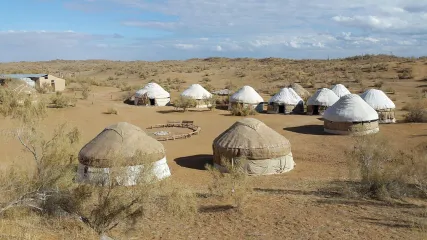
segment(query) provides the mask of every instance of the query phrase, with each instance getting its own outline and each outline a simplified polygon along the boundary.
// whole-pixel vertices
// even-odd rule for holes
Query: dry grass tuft
[[[231,115],[236,116],[244,116],[255,115],[259,113],[251,106],[243,106],[240,104],[233,104],[230,110]]]

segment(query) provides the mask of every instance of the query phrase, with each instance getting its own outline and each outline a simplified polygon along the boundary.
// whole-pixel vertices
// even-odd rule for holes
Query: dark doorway
[[[279,113],[285,113],[285,105],[279,105]]]
[[[320,106],[317,105],[313,106],[313,115],[319,115],[320,114],[319,111],[319,107]]]
[[[150,105],[153,106],[155,105],[155,99],[149,99],[150,101]]]

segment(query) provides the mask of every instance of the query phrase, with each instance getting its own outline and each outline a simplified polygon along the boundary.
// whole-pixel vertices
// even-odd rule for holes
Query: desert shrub
[[[392,147],[384,137],[377,135],[367,135],[363,136],[353,137],[354,144],[351,150],[346,152],[348,159],[348,165],[350,168],[350,176],[354,179],[360,179],[360,186],[354,189],[358,194],[384,200],[391,198],[398,198],[404,195],[406,186],[407,163],[403,154]]]
[[[86,100],[87,99],[88,99],[90,91],[91,91],[91,89],[89,85],[83,84],[82,87],[82,98]]]
[[[396,90],[391,87],[388,87],[384,89],[384,92],[391,94],[395,94],[396,92],[394,91]]]
[[[413,77],[413,73],[412,69],[404,68],[406,69],[401,69],[397,71],[398,73],[398,78],[401,79],[412,79]]]
[[[173,100],[173,105],[175,108],[176,109],[182,109],[184,112],[187,111],[188,108],[191,108],[196,106],[196,100],[190,98],[184,97],[180,96],[182,97],[180,97],[174,101]]]
[[[51,107],[58,108],[74,107],[75,106],[77,101],[76,100],[75,98],[63,95],[61,92],[56,92],[56,94],[51,97]]]
[[[236,90],[237,89],[237,85],[236,85],[230,80],[228,81],[227,81],[224,87],[224,88],[229,90],[232,91]]]
[[[251,192],[248,182],[248,177],[246,172],[244,169],[245,159],[235,159],[231,162],[226,160],[222,160],[221,166],[223,167],[223,171],[220,170],[211,165],[206,165],[206,168],[212,178],[212,182],[208,186],[209,193],[213,196],[216,197],[226,205],[230,205],[235,208],[242,209],[248,196]]]
[[[408,112],[405,116],[405,122],[427,122],[427,111],[426,109],[427,105],[425,101],[420,100],[405,105],[403,108],[403,110],[409,111]]]
[[[378,81],[374,83],[374,87],[379,88],[381,88],[383,86],[384,82],[382,81]]]
[[[231,115],[236,116],[243,116],[256,115],[257,113],[257,112],[253,107],[249,106],[244,106],[241,104],[233,104],[230,110],[231,114]]]
[[[122,91],[131,91],[132,90],[132,86],[131,86],[124,82],[124,83],[121,84],[120,89]]]
[[[45,94],[51,92],[52,90],[52,89],[51,85],[47,83],[44,83],[40,86],[36,86],[36,88],[35,88],[37,92],[41,94]]]
[[[25,123],[33,122],[38,119],[43,118],[47,115],[46,106],[46,102],[41,98],[36,101],[32,101],[32,97],[25,94],[18,94],[14,91],[9,89],[4,88],[0,88],[0,114],[6,117],[11,117],[19,120]]]
[[[105,114],[113,114],[118,115],[118,110],[115,108],[111,107],[107,109],[104,113]]]

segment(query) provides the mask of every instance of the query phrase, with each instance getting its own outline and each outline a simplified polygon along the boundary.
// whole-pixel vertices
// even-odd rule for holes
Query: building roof
[[[38,78],[43,77],[49,75],[47,74],[0,74],[0,78],[11,78],[15,79],[28,78]]]
[[[307,105],[315,105],[326,106],[328,107],[332,105],[339,100],[339,97],[331,90],[327,88],[320,88],[322,89],[318,89],[309,99],[308,98]]]
[[[392,100],[381,90],[375,89],[370,89],[359,95],[364,100],[372,107],[376,110],[389,109],[393,109],[396,107]]]
[[[379,117],[377,112],[357,94],[349,94],[342,97],[334,104],[325,110],[323,117],[325,119],[334,122],[362,122],[369,121],[378,120]]]
[[[347,95],[352,93],[342,84],[337,84],[333,86],[332,86],[331,90],[339,97],[340,97]]]
[[[241,88],[230,97],[230,102],[235,102],[251,104],[256,104],[260,103],[265,101],[264,100],[252,87],[248,86],[244,86]]]
[[[190,98],[194,99],[198,99],[211,98],[212,96],[213,95],[209,92],[199,84],[192,84],[192,85],[181,93],[181,96]]]
[[[269,127],[264,123],[259,120],[252,118],[245,118],[236,122],[230,127],[213,140],[213,146],[214,154],[218,154],[226,158],[245,157],[252,160],[260,160],[280,157],[287,155],[291,152],[291,145],[288,139],[287,139],[282,135]]]
[[[283,104],[287,104],[296,105],[303,102],[303,99],[291,88],[283,88],[269,100],[269,103],[274,102],[274,103]]]
[[[165,90],[158,84],[153,82],[150,82],[143,88],[139,90],[135,93],[135,97],[137,97],[139,98],[145,94],[147,94],[147,97],[152,99],[157,98],[170,98],[170,93],[169,93]]]

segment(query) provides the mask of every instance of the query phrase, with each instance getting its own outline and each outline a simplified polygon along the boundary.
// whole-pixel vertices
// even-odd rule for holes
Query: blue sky
[[[403,56],[418,56],[427,55],[427,0],[287,0],[80,0],[16,0],[14,1],[0,1],[0,7],[3,11],[0,23],[0,61],[32,61],[62,59],[157,60],[199,58],[214,56],[227,57],[261,57],[308,58],[332,58],[363,54],[391,53]]]

